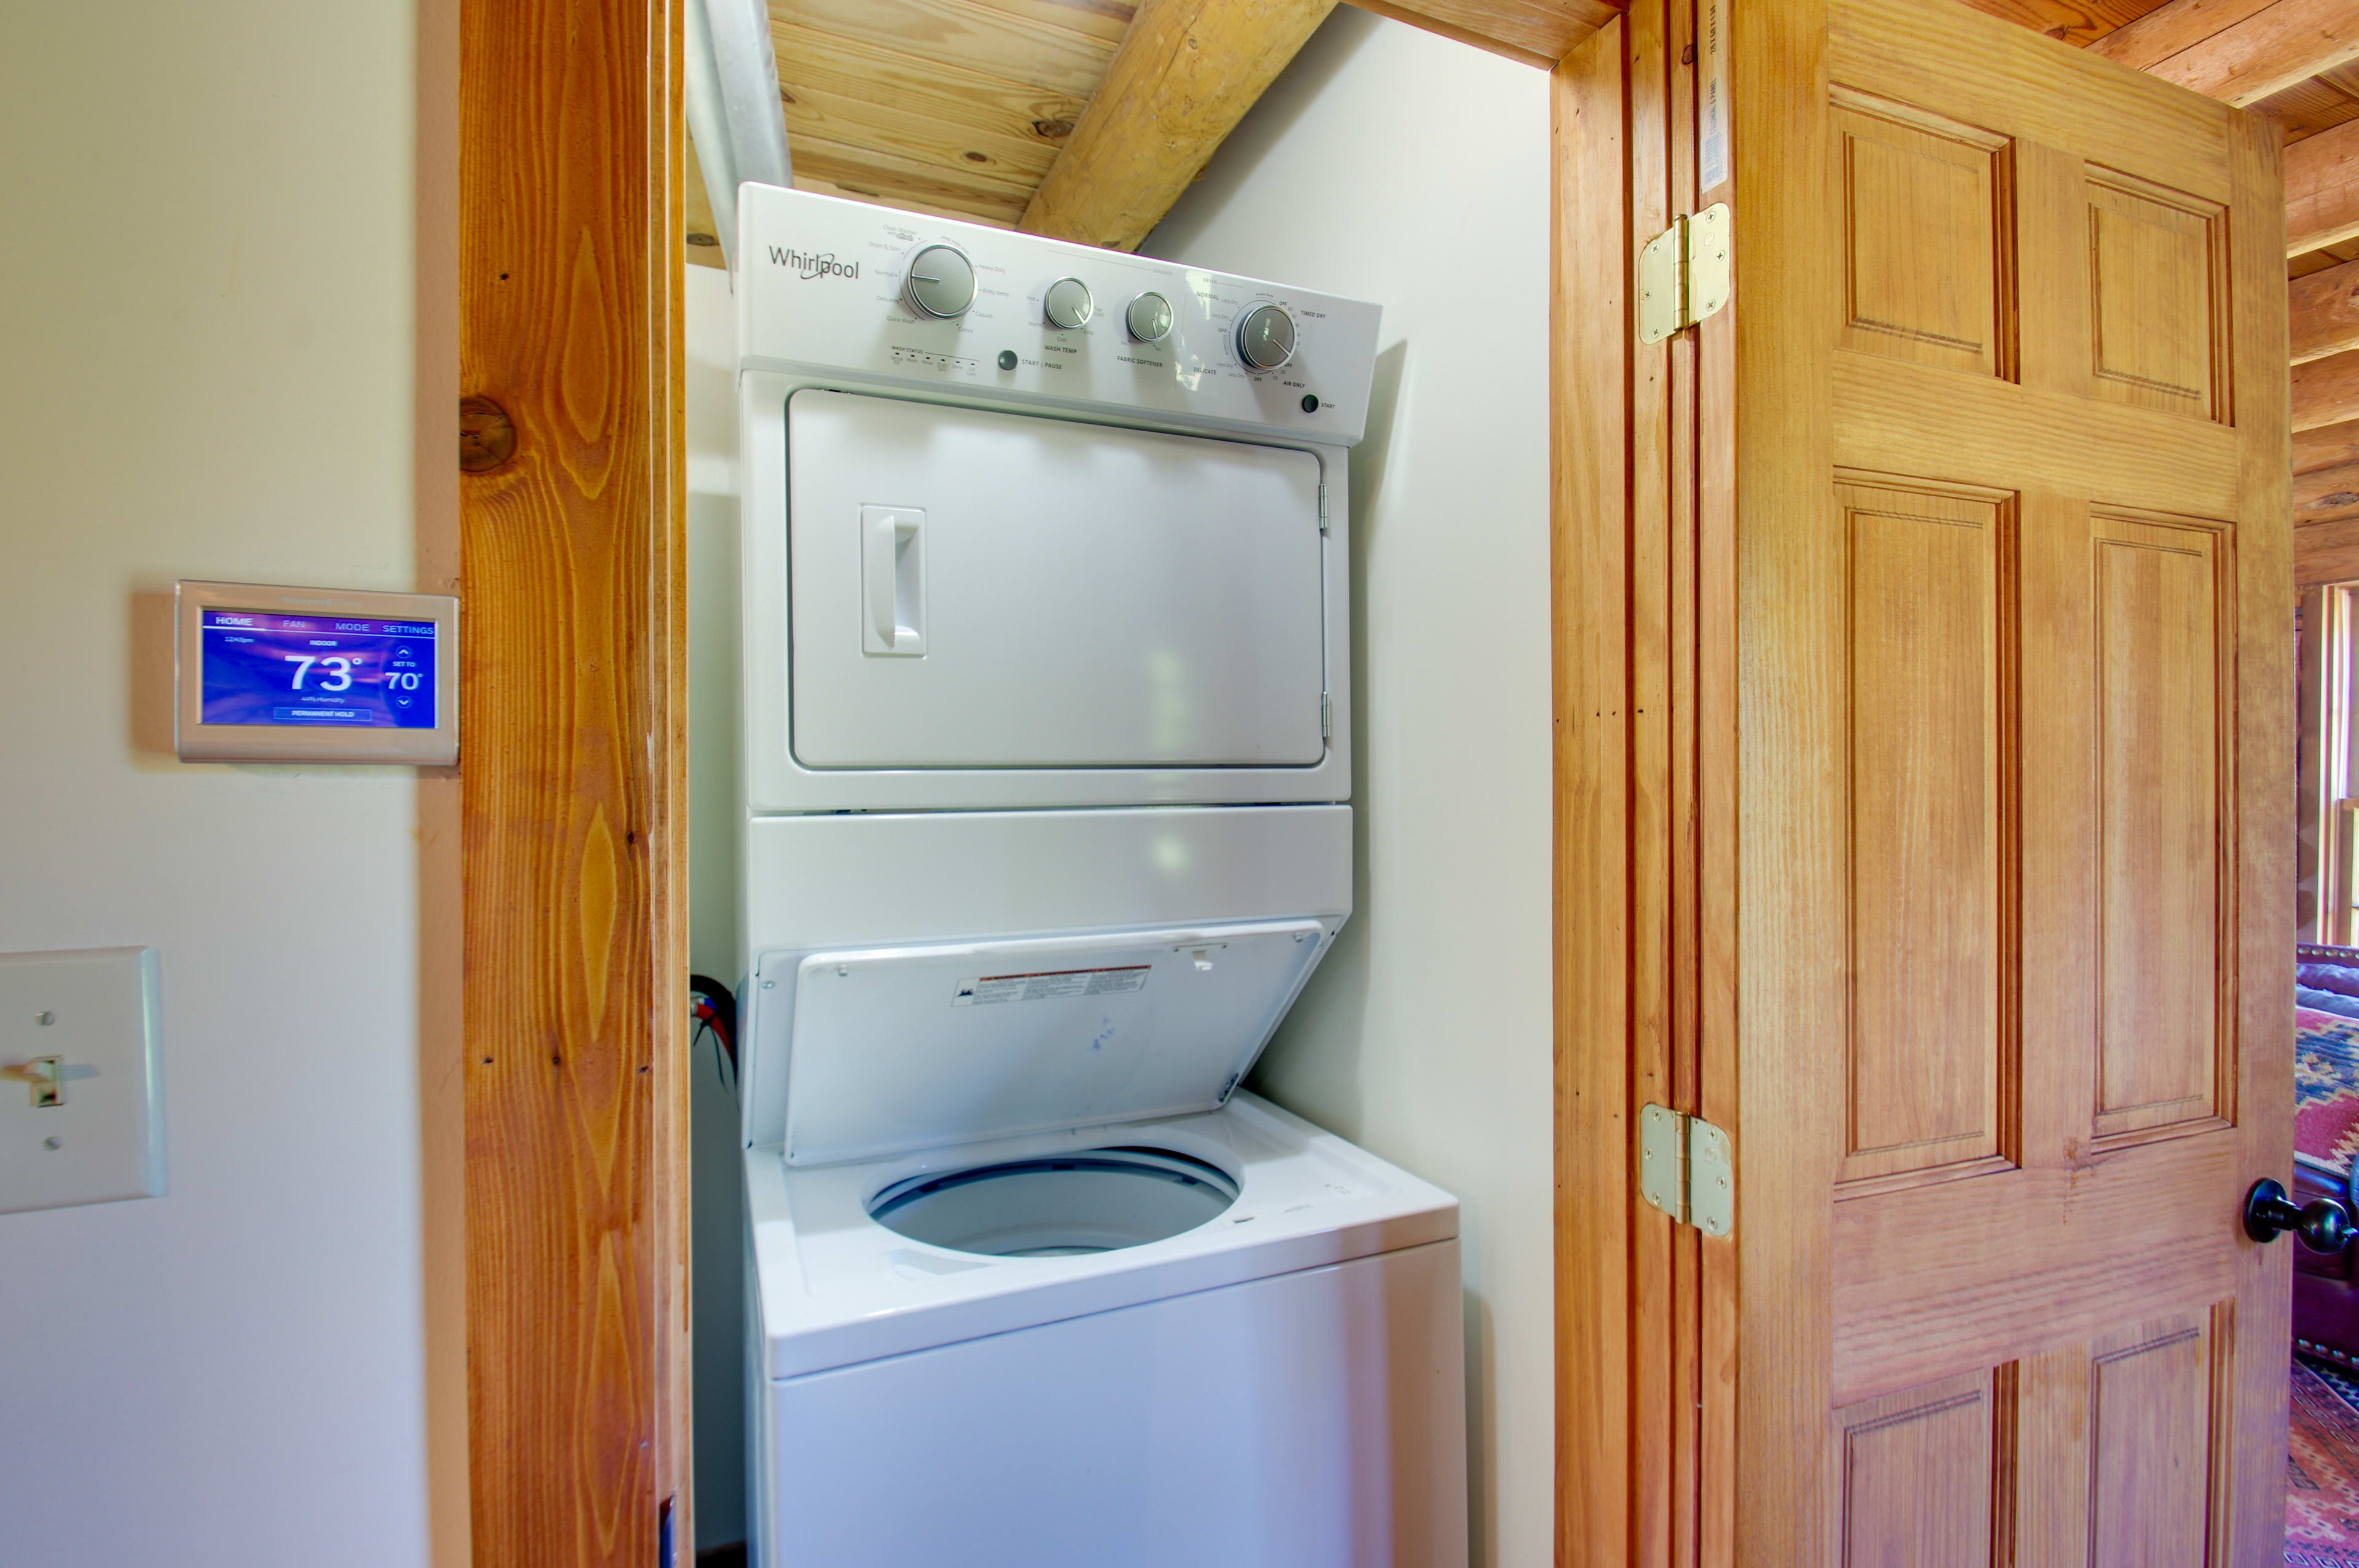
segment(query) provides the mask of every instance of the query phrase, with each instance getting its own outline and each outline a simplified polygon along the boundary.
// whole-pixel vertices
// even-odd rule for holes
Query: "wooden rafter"
[[[1331,11],[1338,0],[1145,0],[1065,148],[1033,195],[1018,226],[1023,231],[1122,250],[1133,250],[1161,219],[1229,134]]]
[[[2309,430],[2359,418],[2359,351],[2353,351],[2294,366],[2291,374],[2292,425],[2295,430]]]
[[[1352,0],[1357,7],[1548,70],[1611,17],[1621,14],[1622,7],[1599,0]]]
[[[1127,251],[1140,243],[1334,5],[1335,0],[1143,0],[1117,52],[1065,147],[1031,199],[1019,229]],[[1546,69],[1620,10],[1601,0],[1357,0],[1362,8]]]
[[[2359,347],[2359,261],[2353,261],[2293,280],[2289,287],[2289,343],[2291,362],[2299,364]]]
[[[2297,255],[2359,236],[2359,121],[2353,121],[2293,144],[2285,150],[2288,255]]]
[[[2172,0],[2088,46],[2091,51],[2239,107],[2247,106],[2359,57],[2359,9],[2342,0]]]

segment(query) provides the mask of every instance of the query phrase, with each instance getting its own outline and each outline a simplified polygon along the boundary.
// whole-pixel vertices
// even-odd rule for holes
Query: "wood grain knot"
[[[501,467],[513,457],[518,441],[515,425],[503,407],[489,398],[471,395],[461,399],[459,462],[463,472],[484,473]]]
[[[1048,140],[1060,140],[1070,136],[1075,128],[1075,122],[1068,118],[1049,118],[1033,121],[1031,127],[1037,135]]]

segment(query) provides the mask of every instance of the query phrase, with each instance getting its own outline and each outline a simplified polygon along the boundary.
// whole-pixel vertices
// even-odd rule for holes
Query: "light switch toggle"
[[[64,1072],[61,1056],[52,1055],[34,1058],[25,1064],[20,1071],[31,1085],[31,1104],[36,1109],[62,1106],[65,1102],[62,1086]]]

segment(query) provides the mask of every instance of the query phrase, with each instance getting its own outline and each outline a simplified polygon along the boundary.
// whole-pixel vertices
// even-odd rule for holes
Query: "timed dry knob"
[[[1252,308],[1240,319],[1236,331],[1236,349],[1240,359],[1252,370],[1266,372],[1281,368],[1292,359],[1296,346],[1296,329],[1293,318],[1281,307],[1265,303]]]
[[[975,273],[970,259],[953,245],[931,243],[919,250],[909,261],[905,282],[905,295],[912,308],[922,314],[940,319],[959,318],[973,305],[976,291]]]
[[[1059,329],[1074,330],[1083,327],[1093,315],[1093,298],[1086,284],[1077,278],[1064,277],[1049,285],[1043,297],[1044,314],[1050,324]]]

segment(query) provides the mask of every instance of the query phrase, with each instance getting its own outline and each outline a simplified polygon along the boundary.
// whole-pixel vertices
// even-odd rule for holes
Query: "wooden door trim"
[[[668,1505],[678,1547],[688,1549],[686,933],[680,16],[673,0],[518,0],[461,9],[459,145],[461,384],[477,440],[462,483],[463,982],[467,1364],[473,1560],[479,1564],[653,1564]]]
[[[1628,380],[1625,250],[1632,227],[1627,186],[1625,20],[1614,19],[1574,49],[1551,76],[1551,607],[1554,676],[1556,1210],[1557,1562],[1608,1568],[1634,1561],[1630,1429],[1631,1215],[1614,1195],[1626,1183],[1630,928],[1629,630],[1625,584],[1628,575],[1628,410],[1620,392]],[[1611,395],[1569,395],[1582,386],[1610,390]]]

